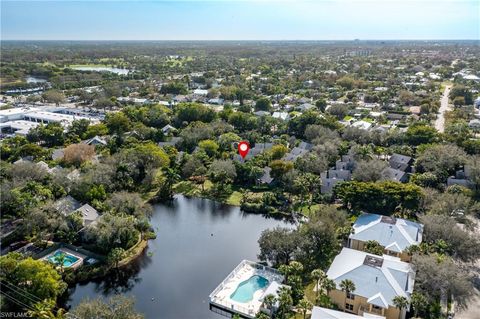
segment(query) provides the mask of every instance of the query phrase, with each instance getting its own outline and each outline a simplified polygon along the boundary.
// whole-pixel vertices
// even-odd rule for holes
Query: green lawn
[[[317,210],[320,206],[320,204],[315,204],[311,206],[310,210],[308,209],[308,205],[303,205],[305,206],[300,207],[298,211],[303,214],[307,216],[308,216],[313,212]]]
[[[236,191],[234,191],[229,197],[226,201],[226,204],[237,206],[240,206],[241,198],[242,200],[242,195],[240,192]]]
[[[304,294],[305,298],[311,302],[313,304],[315,303],[316,295],[317,294],[313,291],[314,285],[315,287],[315,283],[314,281],[312,282],[306,286],[305,287]]]
[[[88,67],[112,67],[112,65],[106,64],[93,64],[89,63],[91,64],[72,64],[65,67],[71,68]]]
[[[183,181],[176,183],[173,187],[175,193],[180,193],[190,197],[199,197],[210,198],[207,191],[212,188],[213,184],[210,180],[206,180],[203,186],[205,193],[202,190],[202,186],[194,183],[190,181]],[[211,198],[213,200],[220,201],[226,204],[234,206],[240,206],[241,204],[242,194],[239,188],[234,187],[232,193],[226,198],[222,200],[218,198]],[[250,191],[249,194],[250,198],[262,198],[264,191]]]

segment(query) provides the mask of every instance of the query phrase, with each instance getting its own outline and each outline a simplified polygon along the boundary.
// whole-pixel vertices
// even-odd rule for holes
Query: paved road
[[[443,133],[445,128],[445,122],[444,113],[449,110],[450,110],[449,103],[449,99],[448,97],[450,92],[451,86],[446,86],[445,89],[444,93],[441,99],[441,105],[439,111],[439,113],[435,122],[435,127],[439,132]]]

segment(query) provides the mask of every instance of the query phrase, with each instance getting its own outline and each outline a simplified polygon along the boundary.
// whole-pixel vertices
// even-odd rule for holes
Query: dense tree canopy
[[[361,210],[367,212],[386,215],[391,214],[398,209],[416,210],[419,206],[422,195],[421,187],[411,184],[404,184],[397,182],[387,181],[374,183],[370,182],[359,182],[353,181],[339,184],[335,189],[336,195],[341,198],[344,204],[354,210]]]

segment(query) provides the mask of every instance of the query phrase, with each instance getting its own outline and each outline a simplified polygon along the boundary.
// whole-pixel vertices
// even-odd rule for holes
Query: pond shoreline
[[[146,318],[156,318],[160,309],[164,318],[220,318],[208,309],[208,296],[229,271],[245,258],[256,262],[259,251],[258,240],[263,230],[279,227],[293,227],[292,223],[267,216],[242,212],[238,206],[233,206],[201,198],[189,198],[177,194],[172,202],[155,204],[151,220],[151,224],[157,234],[157,238],[149,240],[141,252],[122,267],[116,268],[107,275],[71,285],[64,303],[67,307],[74,307],[85,298],[105,298],[118,293],[136,296],[136,308],[145,314]],[[189,300],[186,306],[184,300]]]

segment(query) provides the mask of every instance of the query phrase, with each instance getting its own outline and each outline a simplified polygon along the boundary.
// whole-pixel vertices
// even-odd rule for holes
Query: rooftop
[[[360,251],[347,248],[343,248],[340,254],[336,256],[332,264],[327,273],[328,278],[334,280],[339,291],[341,280],[348,279],[354,282],[356,288],[354,294],[368,299],[368,303],[384,308],[394,305],[393,298],[397,296],[403,296],[409,299],[413,289],[415,274],[410,264],[403,262],[398,258],[386,255],[380,257]]]
[[[367,313],[366,312],[361,316],[340,311],[314,306],[312,310],[312,312],[311,319],[362,319],[360,318],[384,319],[385,317],[375,315]]]
[[[399,218],[395,218],[374,214],[362,214],[355,222],[353,226],[355,232],[348,237],[348,238],[363,241],[374,240],[389,250],[396,252],[401,252],[410,246],[420,244],[422,240],[423,230],[423,225],[418,223]]]

